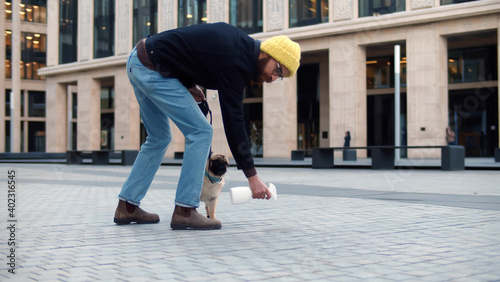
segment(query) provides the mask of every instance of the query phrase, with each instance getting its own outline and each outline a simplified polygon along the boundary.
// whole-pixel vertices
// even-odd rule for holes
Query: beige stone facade
[[[28,95],[30,91],[44,92],[46,87],[45,81],[32,79],[21,79],[21,70],[19,62],[21,61],[21,37],[23,33],[38,34],[47,34],[47,25],[43,23],[31,22],[27,20],[21,20],[20,13],[26,11],[21,9],[22,4],[20,0],[13,0],[3,3],[5,9],[0,10],[0,28],[3,32],[5,36],[0,37],[0,61],[4,64],[0,69],[0,152],[5,152],[6,145],[10,147],[10,151],[17,152],[28,151],[29,138],[35,136],[30,136],[28,129],[31,123],[44,123],[46,118],[40,117],[33,117],[28,114]],[[11,37],[10,41],[11,45],[11,56],[9,60],[6,56],[6,41],[7,35]],[[7,145],[11,140],[5,136],[11,135],[6,125],[11,123],[14,120],[12,144]],[[10,98],[11,92],[15,93],[13,101],[9,101],[15,106],[11,110],[5,101]],[[6,78],[7,65],[11,65],[9,68],[11,73],[9,78]],[[6,13],[11,14],[11,19],[6,18]],[[18,62],[17,65],[10,62]],[[43,130],[40,130],[40,134],[43,134]]]
[[[441,6],[438,1],[406,0],[406,11],[371,17],[358,17],[358,0],[329,0],[329,23],[293,28],[288,27],[288,1],[266,0],[264,4],[264,32],[251,35],[261,40],[283,33],[301,44],[303,55],[303,63],[317,63],[320,69],[319,80],[320,111],[319,132],[328,132],[327,137],[319,139],[319,146],[342,146],[345,131],[350,130],[353,140],[350,146],[367,146],[367,96],[377,92],[366,90],[367,50],[370,46],[404,44],[406,48],[407,67],[405,92],[407,96],[407,135],[408,145],[445,145],[444,130],[447,126],[448,116],[448,37],[464,34],[500,30],[500,2],[496,0],[485,0]],[[73,86],[78,94],[78,150],[94,150],[100,148],[100,86],[104,82],[112,81],[115,88],[115,149],[140,149],[140,120],[138,106],[126,74],[125,63],[132,46],[132,0],[116,0],[116,33],[115,56],[102,59],[92,59],[93,26],[92,1],[79,1],[79,35],[78,62],[58,66],[58,39],[56,26],[58,21],[58,0],[49,0],[48,47],[47,67],[39,72],[46,77],[47,104],[46,131],[46,152],[65,152],[68,147],[67,135],[68,86]],[[289,158],[291,151],[297,149],[297,78],[293,78],[264,85],[262,102],[263,108],[263,157]],[[224,135],[216,91],[208,91],[207,98],[214,115],[213,122],[214,132],[213,151],[230,154]],[[177,0],[159,0],[158,11],[159,30],[174,28],[176,23]],[[227,1],[207,0],[208,22],[229,21],[229,12]],[[167,152],[167,157],[172,157],[175,151],[183,151],[183,135],[174,128],[174,138]],[[439,158],[439,151],[434,150],[410,152],[408,157]],[[498,77],[486,83],[491,87],[498,87]],[[360,151],[358,157],[366,157],[366,152]]]

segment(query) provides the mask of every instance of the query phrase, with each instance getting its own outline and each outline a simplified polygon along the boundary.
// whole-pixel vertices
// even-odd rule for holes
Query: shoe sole
[[[209,226],[196,226],[180,224],[175,224],[171,223],[171,228],[174,230],[212,230],[221,229],[221,225]]]
[[[134,222],[138,224],[154,224],[160,222],[158,221],[146,221],[130,219],[120,219],[114,218],[114,222],[118,225],[123,225],[130,224]]]

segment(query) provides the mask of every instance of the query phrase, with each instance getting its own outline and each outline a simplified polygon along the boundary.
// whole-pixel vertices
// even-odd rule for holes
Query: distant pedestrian
[[[455,133],[451,128],[449,125],[446,129],[446,140],[449,146],[450,145],[455,145]]]
[[[344,142],[344,146],[342,147],[346,148],[349,148],[350,146],[350,142],[351,138],[350,131],[346,131],[345,133]]]

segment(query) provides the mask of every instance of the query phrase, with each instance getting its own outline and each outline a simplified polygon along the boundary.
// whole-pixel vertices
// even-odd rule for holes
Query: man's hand
[[[205,100],[206,100],[205,96],[203,92],[199,86],[197,85],[196,85],[193,87],[188,89],[188,90],[191,94],[195,100],[197,102],[201,102]]]
[[[272,195],[267,186],[257,175],[251,176],[253,177],[248,178],[249,184],[249,186],[252,192],[252,198],[257,199],[269,199],[273,196]]]

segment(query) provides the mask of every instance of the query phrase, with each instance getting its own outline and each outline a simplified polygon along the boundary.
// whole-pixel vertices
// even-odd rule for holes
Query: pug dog
[[[207,215],[208,218],[216,219],[215,213],[217,204],[217,200],[220,194],[221,190],[225,183],[224,175],[225,175],[227,171],[229,166],[229,162],[225,155],[216,153],[212,154],[207,162],[203,184],[202,190],[201,192],[200,201],[204,202]]]

